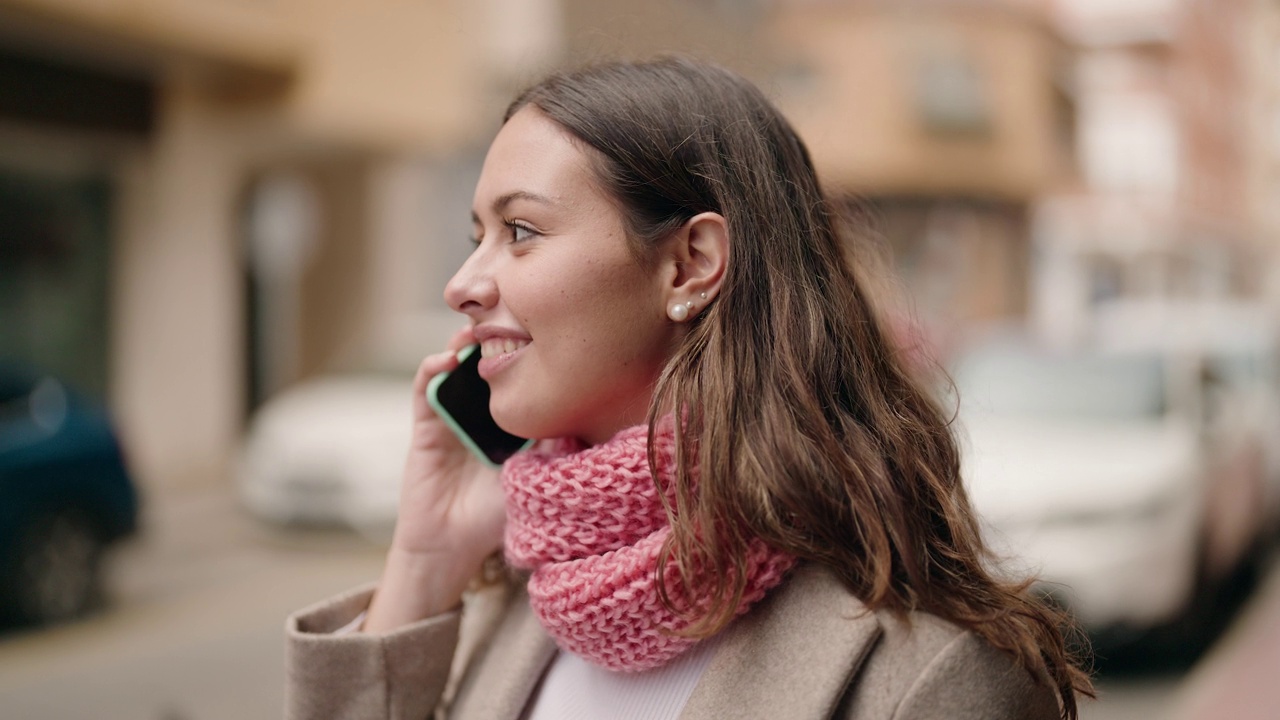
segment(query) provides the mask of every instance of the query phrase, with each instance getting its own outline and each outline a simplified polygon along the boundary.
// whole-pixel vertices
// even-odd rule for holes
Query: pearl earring
[[[682,322],[687,319],[689,312],[689,308],[686,304],[676,303],[669,310],[669,317],[676,322]]]
[[[702,299],[706,299],[707,297],[707,295],[705,291],[701,292],[700,293],[700,298]]]

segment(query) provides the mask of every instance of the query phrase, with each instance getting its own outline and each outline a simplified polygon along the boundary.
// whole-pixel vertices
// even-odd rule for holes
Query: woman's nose
[[[486,248],[478,247],[448,282],[445,288],[444,297],[449,306],[455,311],[470,315],[477,312],[490,309],[496,305],[498,298],[497,286],[491,271],[491,263],[486,261]]]

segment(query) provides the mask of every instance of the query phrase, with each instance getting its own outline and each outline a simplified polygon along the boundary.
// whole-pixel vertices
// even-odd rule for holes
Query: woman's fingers
[[[443,372],[451,371],[457,367],[458,362],[454,351],[446,351],[430,355],[423,359],[415,375],[413,383],[413,396],[412,405],[414,418],[419,420],[431,417],[435,415],[427,400],[426,395],[427,388],[432,378]]]
[[[414,390],[419,393],[424,392],[431,379],[442,372],[453,370],[458,364],[455,351],[450,350],[426,356],[420,364],[414,379]]]
[[[426,406],[424,394],[431,379],[442,372],[452,371],[458,364],[456,356],[458,351],[469,345],[474,343],[474,338],[470,325],[456,331],[447,343],[447,350],[426,356],[420,364],[415,375],[413,384],[415,399],[415,408],[421,403]]]
[[[471,327],[467,325],[455,332],[447,344],[447,350],[426,356],[417,369],[413,383],[413,408],[415,418],[434,417],[434,413],[426,399],[426,390],[432,378],[441,373],[454,370],[458,366],[457,351],[475,342]]]
[[[470,325],[466,325],[458,330],[450,339],[446,346],[455,353],[467,346],[475,343],[474,334]]]

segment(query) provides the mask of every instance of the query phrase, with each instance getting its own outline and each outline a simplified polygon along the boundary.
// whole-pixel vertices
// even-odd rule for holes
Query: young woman
[[[1072,718],[1090,682],[1065,649],[1058,614],[992,574],[963,488],[950,423],[886,336],[802,142],[756,87],[724,70],[678,58],[639,64],[609,64],[548,78],[517,97],[488,153],[472,205],[475,251],[446,288],[447,302],[471,321],[445,352],[425,359],[415,381],[413,431],[396,530],[381,581],[290,617],[288,712],[291,718],[568,718]],[[493,471],[472,459],[423,399],[428,379],[455,366],[455,350],[479,342],[495,420],[512,434],[547,439]],[[498,550],[522,575],[509,592],[484,595],[462,609],[464,589]]]

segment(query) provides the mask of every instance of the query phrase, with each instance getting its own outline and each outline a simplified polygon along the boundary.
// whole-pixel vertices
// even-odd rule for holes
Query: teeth
[[[491,339],[481,343],[481,356],[485,358],[496,357],[500,355],[513,352],[527,345],[528,341],[508,339]]]

